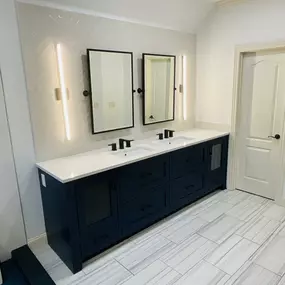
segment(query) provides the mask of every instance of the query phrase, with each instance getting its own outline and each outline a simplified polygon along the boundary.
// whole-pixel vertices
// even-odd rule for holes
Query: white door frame
[[[231,129],[231,135],[229,151],[229,156],[228,189],[236,189],[237,177],[237,159],[239,155],[237,145],[237,133],[238,125],[240,121],[241,109],[240,107],[241,103],[241,85],[243,62],[243,57],[245,53],[265,51],[276,51],[280,50],[285,51],[285,41],[281,42],[273,43],[255,44],[239,46],[236,46],[235,51],[234,78],[233,93],[232,106]],[[275,202],[285,207],[285,195],[283,198],[283,186],[285,180],[283,176],[279,189],[282,191],[276,191],[275,196]],[[283,168],[283,172],[285,175],[284,143],[285,135],[283,131],[283,137],[281,143],[282,155],[283,163],[282,161]]]

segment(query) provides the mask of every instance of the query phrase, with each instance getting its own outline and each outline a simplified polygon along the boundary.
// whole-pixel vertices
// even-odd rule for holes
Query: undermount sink
[[[145,146],[134,146],[134,147],[123,149],[125,150],[120,150],[116,152],[112,152],[112,156],[113,155],[120,157],[128,157],[137,156],[146,155],[151,152],[153,151],[153,149],[149,147]]]
[[[162,140],[158,140],[154,142],[156,143],[168,145],[182,145],[187,144],[194,140],[196,138],[192,138],[181,136],[177,137],[175,137],[167,139]]]

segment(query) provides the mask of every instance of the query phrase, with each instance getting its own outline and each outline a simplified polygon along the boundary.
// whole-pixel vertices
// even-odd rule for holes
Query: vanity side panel
[[[44,212],[46,230],[48,242],[51,247],[69,268],[74,274],[82,270],[82,261],[78,221],[77,203],[75,193],[74,184],[70,183],[64,184],[58,181],[49,175],[39,170],[39,177],[40,179],[42,200]]]
[[[223,143],[224,145],[222,154],[223,168],[223,181],[222,190],[227,189],[227,180],[228,168],[229,150],[229,144],[230,136],[228,135],[223,138]]]
[[[227,174],[228,158],[228,154],[229,136],[225,136],[220,138],[208,141],[206,149],[206,187],[208,193],[212,192],[218,189],[223,190],[227,189]]]

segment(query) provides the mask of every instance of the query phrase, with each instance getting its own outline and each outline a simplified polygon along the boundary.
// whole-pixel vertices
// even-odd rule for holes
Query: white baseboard
[[[32,244],[33,243],[40,242],[38,241],[43,241],[47,242],[47,237],[46,233],[44,233],[39,236],[32,238],[28,240],[28,245]]]

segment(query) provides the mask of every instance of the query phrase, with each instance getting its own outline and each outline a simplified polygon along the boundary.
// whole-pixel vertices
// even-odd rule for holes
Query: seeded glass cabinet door
[[[118,226],[117,203],[115,184],[113,184],[112,171],[97,175],[84,179],[82,182],[78,183],[76,188],[78,199],[79,223],[81,238],[83,260],[102,251],[118,241],[120,237],[120,232]]]
[[[216,189],[226,189],[226,178],[227,170],[228,148],[228,136],[213,140],[207,143],[206,152],[206,168],[207,166],[206,174],[207,188],[210,192]]]

